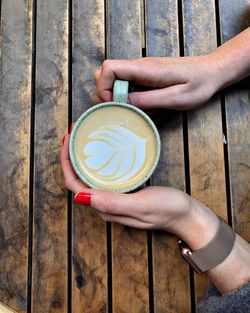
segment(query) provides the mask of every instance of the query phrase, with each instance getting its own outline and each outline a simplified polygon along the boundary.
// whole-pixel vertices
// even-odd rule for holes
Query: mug
[[[134,106],[128,104],[128,82],[121,80],[115,80],[113,90],[113,101],[97,104],[82,114],[75,124],[71,133],[69,145],[70,159],[73,167],[76,173],[83,182],[91,188],[107,190],[124,193],[134,190],[145,183],[152,174],[156,167],[160,156],[160,138],[156,127],[153,122],[146,113]]]

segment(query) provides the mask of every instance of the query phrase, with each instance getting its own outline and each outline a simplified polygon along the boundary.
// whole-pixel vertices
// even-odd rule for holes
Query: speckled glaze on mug
[[[159,160],[160,152],[160,138],[157,129],[149,116],[139,109],[127,103],[128,99],[128,81],[116,80],[114,84],[113,97],[113,101],[95,105],[82,114],[75,124],[71,134],[69,146],[70,156],[71,162],[75,171],[82,181],[89,186],[96,189],[101,189],[125,193],[133,190],[137,188],[147,181],[155,169]]]

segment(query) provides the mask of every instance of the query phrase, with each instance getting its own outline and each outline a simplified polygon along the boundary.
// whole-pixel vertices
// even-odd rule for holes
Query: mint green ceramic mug
[[[114,84],[113,93],[113,101],[95,105],[80,116],[75,125],[71,134],[69,146],[70,156],[71,162],[75,171],[82,181],[89,186],[96,189],[101,189],[119,192],[128,192],[137,188],[147,181],[155,169],[159,160],[160,152],[160,138],[157,129],[149,116],[139,109],[127,103],[128,101],[128,81],[116,80]]]

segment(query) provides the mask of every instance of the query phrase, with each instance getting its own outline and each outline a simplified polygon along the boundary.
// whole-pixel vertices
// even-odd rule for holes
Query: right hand
[[[211,55],[204,56],[167,58],[143,58],[135,60],[106,60],[95,74],[95,78],[97,94],[102,101],[112,101],[112,95],[113,83],[116,78],[131,81],[139,85],[154,88],[154,90],[139,92],[131,92],[129,95],[129,102],[144,109],[161,108],[182,110],[195,108],[202,104],[211,98],[216,91],[221,87],[221,75],[219,75],[219,67],[215,58]]]

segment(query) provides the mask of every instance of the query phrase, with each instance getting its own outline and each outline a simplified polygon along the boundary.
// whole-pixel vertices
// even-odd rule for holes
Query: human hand
[[[75,193],[74,201],[81,205],[91,205],[101,217],[106,221],[115,222],[132,227],[144,229],[160,229],[171,232],[183,239],[193,248],[199,247],[208,242],[216,231],[217,223],[217,217],[206,207],[183,192],[173,188],[163,187],[148,187],[132,194],[123,194],[107,191],[90,189],[78,178],[71,165],[69,157],[68,146],[70,135],[66,135],[61,150],[61,163],[65,179],[65,184],[67,188]],[[210,223],[208,228],[207,226],[208,220]]]
[[[105,60],[100,69],[96,71],[95,76],[96,88],[97,94],[102,101],[112,101],[112,91],[115,78],[132,81],[138,85],[154,88],[154,90],[139,92],[133,92],[129,93],[129,102],[144,109],[155,108],[178,109],[176,110],[192,109],[202,104],[211,98],[216,91],[221,87],[221,77],[218,73],[219,69],[215,58],[209,55],[204,56],[167,58],[143,58],[136,60]]]
[[[214,213],[204,205],[188,196],[183,192],[173,188],[161,187],[149,187],[132,194],[120,194],[106,191],[90,189],[77,177],[71,165],[69,158],[68,145],[70,135],[64,137],[61,153],[61,163],[65,179],[66,187],[76,194],[74,201],[79,204],[86,205],[91,205],[102,218],[106,221],[115,222],[138,228],[147,229],[162,229],[173,233],[185,241],[192,250],[200,249],[210,242],[214,237],[218,228],[218,219]],[[250,247],[248,243],[238,236],[232,250],[228,257],[220,264],[216,267],[208,272],[209,277],[221,293],[229,292],[239,287],[249,280],[250,275],[249,266]]]

